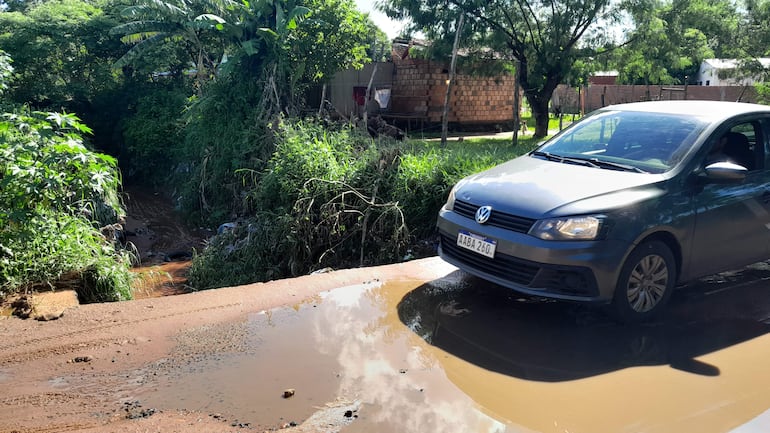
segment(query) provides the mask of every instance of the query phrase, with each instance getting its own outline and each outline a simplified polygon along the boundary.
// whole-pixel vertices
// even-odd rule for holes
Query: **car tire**
[[[673,254],[668,246],[660,241],[649,241],[641,244],[634,249],[625,261],[620,273],[613,297],[612,306],[612,314],[622,322],[631,323],[645,321],[657,315],[666,305],[676,284],[677,276],[676,263]]]

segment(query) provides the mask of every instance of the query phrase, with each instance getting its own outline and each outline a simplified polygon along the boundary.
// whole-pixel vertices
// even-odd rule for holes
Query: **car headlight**
[[[602,224],[602,219],[594,216],[578,216],[574,217],[565,217],[545,219],[537,221],[530,230],[530,234],[544,240],[592,240],[597,238]]]
[[[447,210],[453,210],[456,198],[456,192],[461,186],[467,182],[465,179],[460,181],[451,189],[444,207]]]

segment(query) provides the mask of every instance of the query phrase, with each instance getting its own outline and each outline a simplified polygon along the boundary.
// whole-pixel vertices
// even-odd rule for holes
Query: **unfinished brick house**
[[[362,116],[364,109],[371,115],[380,115],[389,122],[411,131],[440,129],[449,73],[449,66],[427,60],[411,58],[408,54],[408,45],[394,44],[392,61],[379,63],[375,72],[373,63],[366,66],[363,70],[339,72],[327,87],[327,100],[331,101],[337,112],[349,116]],[[511,129],[513,117],[514,76],[510,75],[491,77],[464,75],[459,70],[451,91],[448,120],[452,129],[473,130]],[[370,93],[365,95],[371,79]]]
[[[393,62],[395,67],[392,85],[391,104],[389,112],[382,114],[385,118],[401,124],[405,120],[418,119],[428,125],[440,124],[442,120],[443,110],[449,76],[448,66],[422,59],[415,59],[394,50]],[[515,78],[511,75],[502,75],[491,77],[465,75],[459,71],[452,86],[449,103],[448,120],[456,129],[490,128],[510,129],[513,120],[514,106],[513,97]]]
[[[395,42],[393,46],[391,61],[365,65],[363,69],[340,72],[327,86],[326,100],[330,101],[336,112],[347,118],[362,117],[365,110],[370,116],[379,115],[388,122],[411,132],[440,130],[450,66],[429,60],[414,58],[409,55],[410,44]],[[669,100],[684,99],[757,101],[756,92],[753,87],[735,86],[665,86],[617,85],[614,77],[603,77],[599,74],[589,80],[589,85],[580,89],[560,85],[553,94],[551,102],[554,111],[563,114],[576,114],[587,113],[607,105],[649,100]],[[509,74],[490,77],[464,74],[459,70],[451,91],[448,118],[451,130],[511,131],[513,125],[515,77]],[[309,99],[320,100],[320,94]],[[521,103],[526,103],[522,94]]]

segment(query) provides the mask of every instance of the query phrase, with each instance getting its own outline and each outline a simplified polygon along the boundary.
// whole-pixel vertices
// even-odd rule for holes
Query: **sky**
[[[402,24],[389,18],[383,13],[376,10],[374,6],[376,0],[355,0],[358,8],[362,12],[368,13],[373,22],[383,31],[385,32],[390,39],[396,38],[403,27]]]

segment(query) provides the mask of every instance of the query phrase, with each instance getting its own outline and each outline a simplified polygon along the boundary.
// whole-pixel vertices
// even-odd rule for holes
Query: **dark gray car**
[[[439,214],[440,256],[464,271],[524,293],[566,300],[611,303],[613,312],[624,321],[641,321],[657,313],[666,303],[675,285],[714,273],[747,265],[770,257],[770,173],[767,162],[770,127],[770,107],[752,104],[708,101],[661,101],[616,105],[597,110],[527,154],[483,172],[464,178],[454,187]]]

